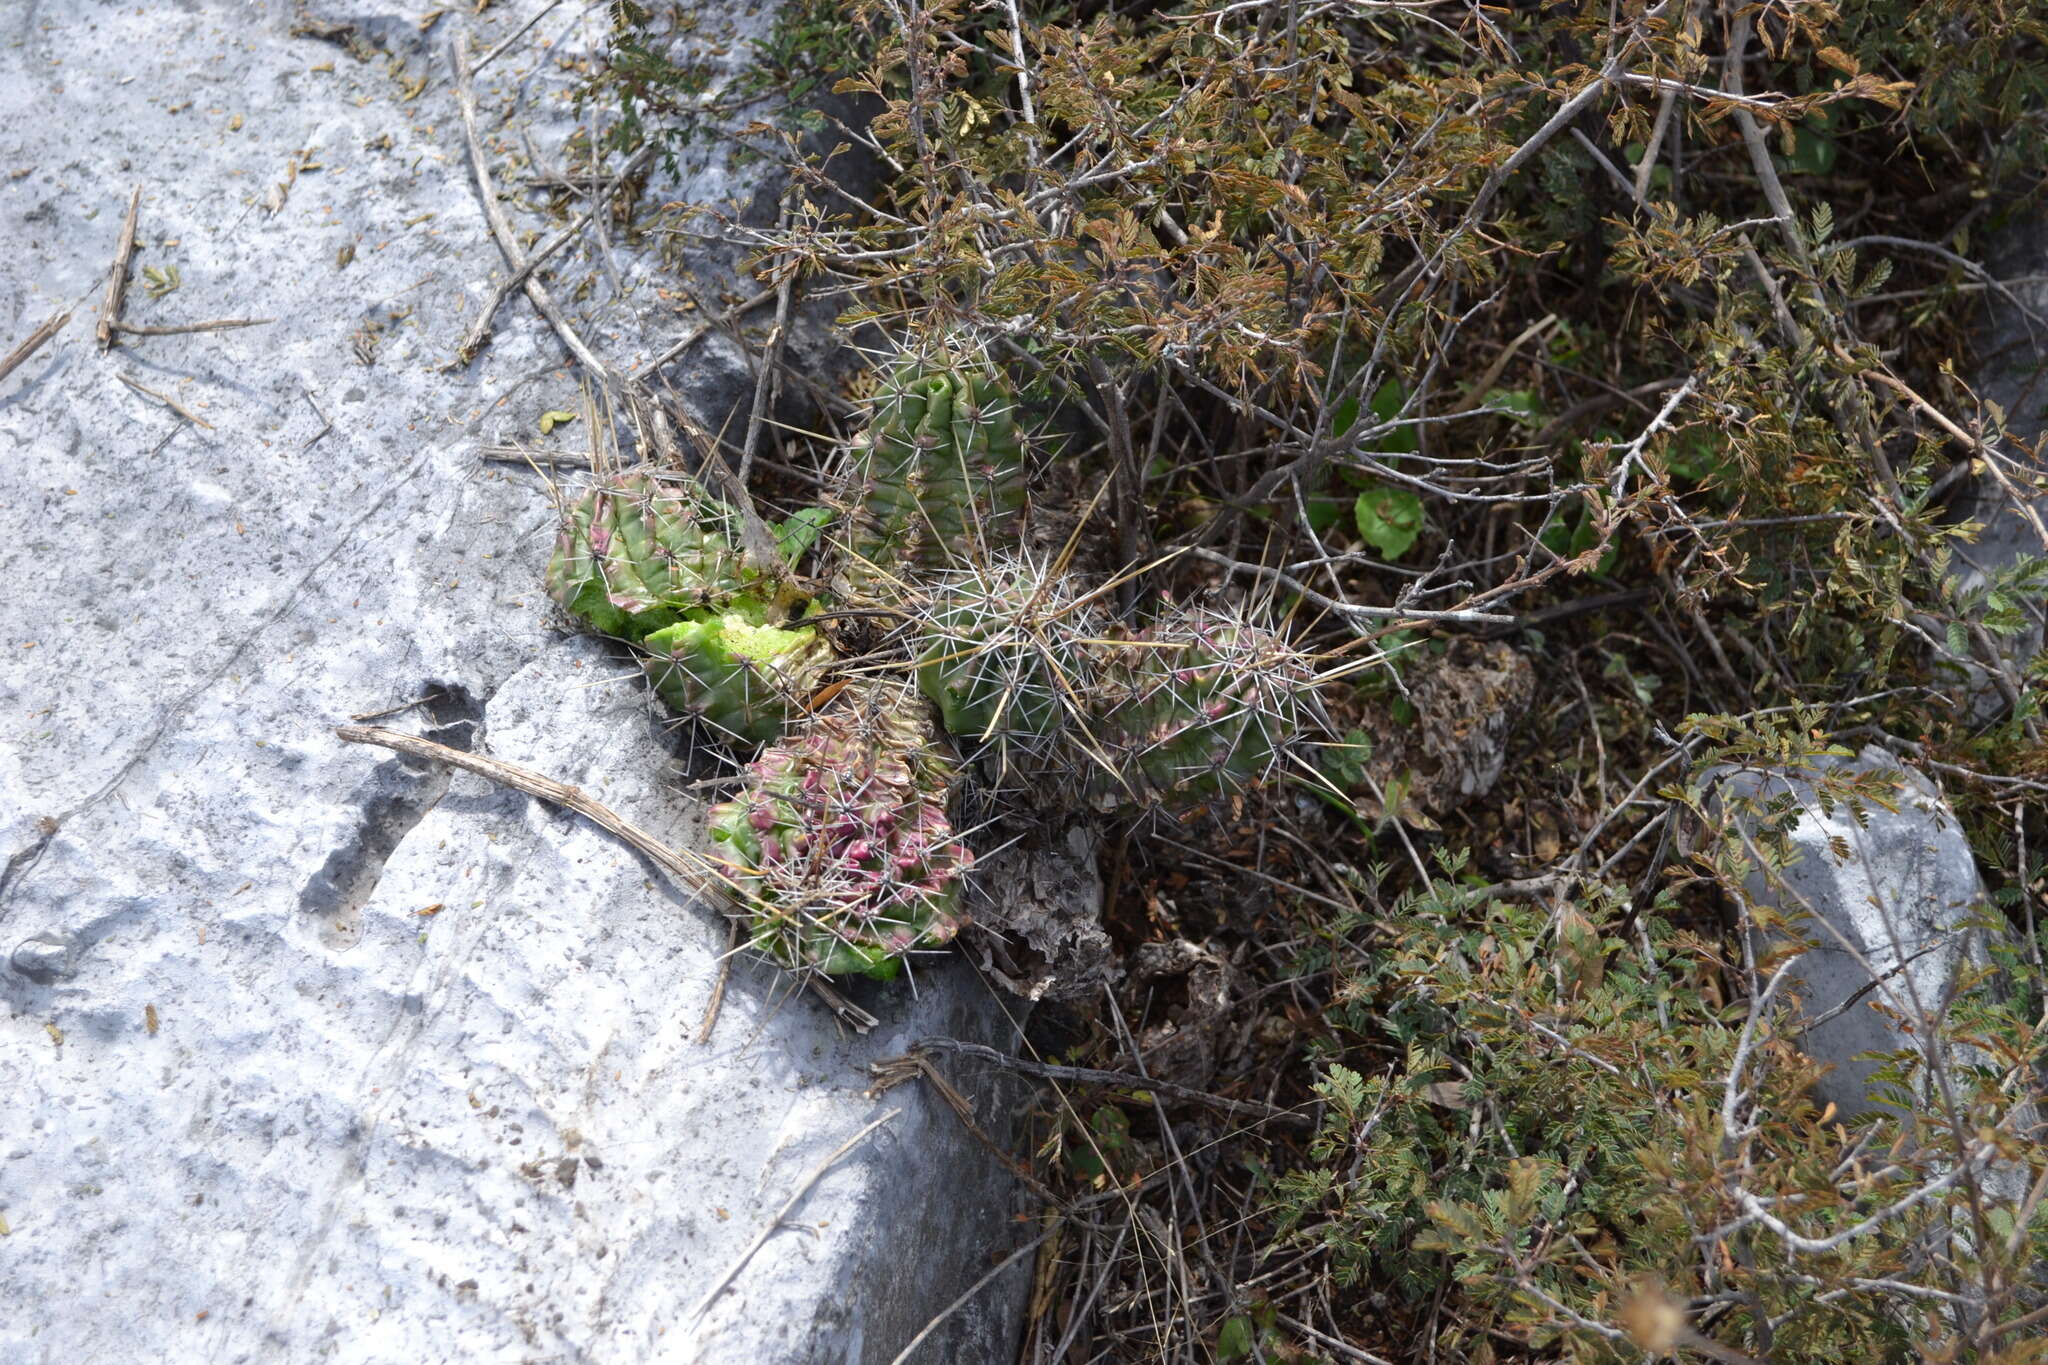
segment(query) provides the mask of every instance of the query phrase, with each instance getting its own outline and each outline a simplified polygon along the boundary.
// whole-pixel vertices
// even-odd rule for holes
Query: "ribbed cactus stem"
[[[773,741],[802,707],[832,656],[828,643],[811,627],[782,628],[761,623],[758,603],[742,597],[721,614],[700,607],[686,620],[648,636],[642,644],[649,654],[642,663],[657,693],[675,710],[697,715],[714,730],[749,745]]]
[[[665,483],[645,474],[626,474],[599,484],[567,509],[547,573],[547,588],[556,601],[601,633],[635,642],[678,620],[687,608],[728,599],[746,590],[749,583],[728,535],[729,511],[687,484]]]
[[[1105,666],[1095,736],[1110,755],[1124,793],[1143,799],[1155,796],[1219,794],[1268,777],[1287,746],[1312,727],[1317,712],[1313,670],[1305,657],[1282,637],[1223,612],[1180,610],[1113,647],[1117,659]]]
[[[912,363],[895,371],[876,398],[868,431],[851,453],[845,480],[850,515],[844,580],[885,591],[890,584],[903,584],[916,569],[941,569],[982,562],[1012,542],[1024,504],[1023,457],[1014,400],[994,373],[977,368],[936,368]]]
[[[1096,688],[1098,644],[1108,626],[1104,613],[1079,581],[1015,555],[988,566],[930,576],[920,617],[916,680],[921,691],[939,710],[944,728],[974,754],[993,751],[1003,767],[1027,776],[1060,758],[1074,727],[1083,725]]]
[[[792,590],[744,567],[732,544],[735,518],[731,510],[688,483],[664,483],[646,474],[627,474],[603,482],[568,508],[547,577],[551,596],[598,631],[638,644],[647,653],[643,663],[658,694],[677,710],[701,716],[711,727],[737,741],[755,745],[774,739],[813,689],[831,656],[829,647],[814,629],[789,620],[798,603]],[[802,539],[791,540],[800,555]]]
[[[908,954],[948,942],[960,927],[959,896],[972,857],[946,818],[946,798],[953,770],[930,740],[914,694],[893,685],[875,684],[848,690],[828,712],[812,716],[751,765],[746,789],[710,812],[709,830],[726,863],[726,872],[750,918],[750,944],[791,968],[892,978]]]

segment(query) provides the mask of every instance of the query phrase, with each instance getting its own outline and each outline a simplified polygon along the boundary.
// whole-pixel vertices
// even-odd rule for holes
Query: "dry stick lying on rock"
[[[686,1323],[694,1324],[737,1277],[756,1253],[776,1232],[786,1225],[790,1214],[809,1192],[839,1160],[875,1131],[899,1115],[901,1110],[891,1110],[862,1128],[821,1162],[797,1187],[785,1203],[738,1259],[716,1282],[685,1319]]]
[[[4,380],[16,368],[31,356],[67,325],[74,310],[67,308],[44,322],[19,345],[0,360],[0,380]]]
[[[159,403],[194,425],[212,431],[214,425],[195,414],[164,393],[148,388],[125,373],[116,372],[116,377],[133,390]]]
[[[646,856],[687,891],[716,901],[723,910],[732,904],[727,888],[706,868],[574,787],[512,764],[383,727],[338,726],[334,733],[344,741],[375,746],[451,765],[577,813]],[[845,1025],[864,1034],[878,1021],[816,976],[806,976],[803,981]]]
[[[257,318],[253,319],[229,318],[182,324],[151,325],[130,323],[118,320],[112,321],[110,330],[124,334],[143,336],[163,336],[222,331],[272,324],[276,319]]]
[[[754,308],[778,297],[779,289],[764,289],[731,306],[723,312],[702,322],[660,354],[637,369],[632,376],[636,380],[645,378],[669,364],[718,326],[728,325]]]
[[[116,256],[110,270],[107,291],[96,333],[98,346],[103,351],[111,346],[115,328],[119,321],[129,268],[135,246],[139,208],[140,184],[134,187],[124,220]]]
[[[478,129],[470,59],[466,37],[458,36],[452,46],[458,104],[464,126],[469,156],[486,220],[508,267],[516,274],[525,270],[528,263],[497,196]],[[545,287],[528,273],[523,282],[524,293],[552,327],[576,360],[602,382],[611,378],[611,371],[580,336]]]

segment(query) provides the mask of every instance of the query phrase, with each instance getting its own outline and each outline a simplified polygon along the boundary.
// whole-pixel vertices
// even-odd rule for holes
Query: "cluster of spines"
[[[1286,745],[1314,717],[1314,670],[1283,636],[1216,609],[1172,609],[1141,631],[1125,631],[1110,624],[1099,590],[1015,556],[988,570],[964,570],[933,577],[921,615],[917,681],[949,732],[1002,779],[1014,777],[1042,786],[1051,774],[1056,787],[1106,805],[1143,804],[1177,795],[1214,795],[1264,778]]]
[[[710,835],[720,845],[726,874],[751,916],[751,945],[791,968],[891,978],[909,953],[945,944],[958,932],[960,887],[973,858],[948,821],[947,802],[954,772],[927,732],[914,694],[892,684],[869,684],[843,692],[834,706],[812,717],[751,764],[743,792],[710,811]]]
[[[1315,672],[1306,656],[1281,635],[1233,614],[1209,608],[1178,609],[1114,647],[1100,674],[1104,685],[1096,733],[1110,757],[1112,776],[1139,800],[1175,793],[1217,796],[1268,778],[1290,742],[1320,723]]]
[[[741,564],[728,533],[729,512],[688,485],[668,484],[644,473],[622,474],[600,484],[567,507],[547,574],[547,587],[556,601],[601,633],[634,642],[681,619],[682,612],[705,603],[727,601],[747,591]]]
[[[1022,449],[1012,400],[995,375],[977,367],[904,367],[889,377],[848,467],[837,589],[847,603],[882,601],[913,620],[915,684],[955,741],[1006,787],[1015,781],[1108,808],[1228,791],[1264,778],[1315,710],[1313,670],[1284,638],[1229,613],[1174,609],[1139,631],[1114,626],[1096,587],[1017,551],[1024,500]],[[769,746],[749,768],[746,788],[711,812],[711,830],[751,924],[751,944],[792,968],[893,977],[905,954],[946,942],[960,926],[959,890],[972,858],[946,817],[955,770],[932,738],[911,689],[872,681],[851,686],[820,713],[811,705],[833,653],[783,576],[757,573],[736,550],[732,510],[696,490],[638,474],[612,477],[569,508],[547,579],[554,598],[599,631],[637,644],[657,693],[739,742]]]
[[[1002,778],[1035,779],[1069,761],[1073,735],[1084,728],[1097,691],[1098,640],[1104,638],[1109,624],[1096,595],[1071,576],[1054,574],[1018,555],[986,567],[954,570],[931,577],[920,611],[916,678],[920,691],[937,708],[944,728],[978,757],[988,756]]]

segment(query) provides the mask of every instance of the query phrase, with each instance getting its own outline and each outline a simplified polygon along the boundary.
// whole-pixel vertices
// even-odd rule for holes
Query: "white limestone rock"
[[[773,969],[741,964],[709,1045],[694,1040],[727,940],[723,921],[589,825],[518,795],[334,738],[349,717],[428,698],[388,721],[580,783],[638,823],[681,840],[700,823],[632,666],[568,631],[539,588],[555,515],[545,487],[523,468],[480,464],[479,448],[580,399],[555,339],[522,303],[504,310],[492,349],[467,372],[440,369],[501,270],[466,168],[444,52],[459,6],[422,37],[413,10],[358,15],[407,68],[290,34],[291,8],[197,0],[175,6],[30,5],[0,19],[0,338],[7,346],[68,302],[86,301],[70,328],[0,386],[0,1094],[0,1360],[882,1362],[1017,1242],[1008,1175],[920,1085],[869,1097],[865,1065],[928,1033],[1010,1042],[1000,1005],[952,960],[860,998],[884,1022],[856,1039]],[[93,313],[131,185],[144,186],[131,321],[274,316],[270,328],[92,344]],[[625,365],[656,353],[686,322],[611,292],[594,257],[574,254],[565,278],[599,278],[583,320],[594,343]],[[558,146],[568,126],[498,122],[515,89],[544,109],[553,63],[537,46],[507,53],[481,87],[493,155]],[[929,1360],[999,1360],[1016,1329],[1016,1276],[992,1286],[925,1347]],[[827,1153],[889,1110],[901,1113],[830,1170],[697,1322],[690,1313]],[[573,5],[534,30],[559,53],[601,38],[603,12]],[[476,20],[479,51],[542,7],[522,0]],[[117,380],[120,373],[173,398],[211,426],[194,427]],[[748,187],[709,162],[689,172],[705,195]],[[140,268],[170,264],[182,287],[153,300]],[[632,289],[657,267],[615,247],[613,265]],[[676,369],[686,398],[718,376]]]

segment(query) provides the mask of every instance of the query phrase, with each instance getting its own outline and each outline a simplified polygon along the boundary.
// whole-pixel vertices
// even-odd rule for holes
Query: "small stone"
[[[9,966],[14,973],[38,984],[49,985],[76,977],[78,949],[69,938],[51,933],[39,933],[21,942],[10,955]]]

